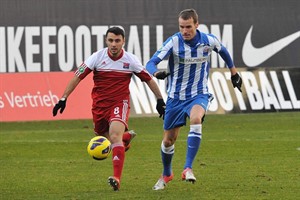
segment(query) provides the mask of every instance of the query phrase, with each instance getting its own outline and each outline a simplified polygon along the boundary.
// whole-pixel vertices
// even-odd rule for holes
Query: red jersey
[[[131,79],[133,73],[143,81],[148,81],[152,79],[151,75],[149,74],[136,56],[124,50],[121,54],[117,59],[112,58],[108,53],[108,48],[105,48],[94,53],[84,61],[81,66],[79,66],[75,73],[80,79],[84,79],[92,70],[94,74],[93,78],[94,82],[94,86],[92,92],[93,106],[102,107],[108,107],[117,102],[125,100],[129,101],[130,95],[129,86]]]

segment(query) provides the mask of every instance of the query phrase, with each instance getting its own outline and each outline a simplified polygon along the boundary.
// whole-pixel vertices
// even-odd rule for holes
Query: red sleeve
[[[141,80],[142,81],[149,81],[153,78],[152,77],[146,70],[142,70],[141,72],[137,73],[135,71],[135,75],[139,77]]]
[[[82,63],[77,69],[75,72],[75,75],[81,79],[81,80],[85,78],[92,70],[85,65],[85,63]]]

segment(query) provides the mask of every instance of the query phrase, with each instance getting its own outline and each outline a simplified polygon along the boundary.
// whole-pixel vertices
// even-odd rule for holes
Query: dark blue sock
[[[185,164],[184,169],[188,168],[192,168],[192,165],[196,155],[200,146],[201,140],[201,133],[190,132],[188,136],[187,143],[186,164],[185,162]]]
[[[163,166],[163,175],[166,176],[170,176],[172,173],[172,158],[174,154],[174,145],[173,145],[170,147],[166,148],[162,146],[161,153],[162,160]]]

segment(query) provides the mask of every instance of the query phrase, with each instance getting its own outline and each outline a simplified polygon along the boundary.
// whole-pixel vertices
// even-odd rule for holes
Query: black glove
[[[164,120],[164,117],[166,105],[163,99],[157,99],[156,111],[157,110],[159,114],[160,119],[162,116]]]
[[[164,80],[168,75],[169,77],[170,73],[168,73],[165,71],[159,71],[161,72],[157,72],[155,76],[158,80],[159,79]]]
[[[240,92],[242,92],[241,88],[242,84],[242,80],[238,73],[234,74],[236,75],[231,76],[231,81],[233,85],[234,89],[236,86],[238,88]]]
[[[54,106],[52,113],[53,113],[53,116],[56,116],[59,109],[60,109],[60,113],[64,113],[63,112],[66,106],[66,103],[67,99],[65,98],[61,98],[58,103]]]

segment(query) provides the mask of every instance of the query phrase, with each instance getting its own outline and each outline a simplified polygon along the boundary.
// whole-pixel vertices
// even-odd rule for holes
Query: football
[[[111,151],[111,142],[105,137],[101,136],[97,136],[93,138],[92,138],[88,144],[87,149],[88,152],[90,156],[96,160],[102,160],[106,159],[109,155]]]

